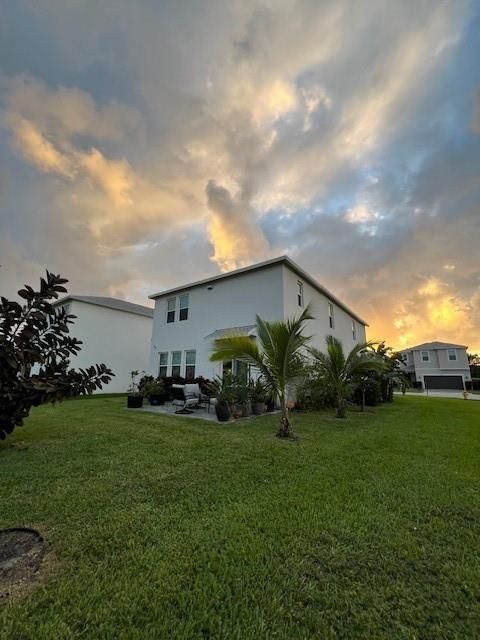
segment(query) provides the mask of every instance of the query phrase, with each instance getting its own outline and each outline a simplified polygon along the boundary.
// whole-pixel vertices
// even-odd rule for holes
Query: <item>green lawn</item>
[[[0,638],[31,639],[207,638],[224,639],[382,638],[399,639],[479,638],[480,626],[480,403],[456,400],[397,397],[394,405],[377,408],[368,414],[351,413],[346,421],[338,421],[328,413],[295,416],[299,442],[284,442],[273,437],[277,418],[273,416],[227,426],[126,411],[123,398],[95,399],[36,409],[26,425],[0,446],[0,526],[26,525],[39,528],[51,544],[46,573],[34,591],[0,608]],[[27,450],[9,446],[22,439]]]

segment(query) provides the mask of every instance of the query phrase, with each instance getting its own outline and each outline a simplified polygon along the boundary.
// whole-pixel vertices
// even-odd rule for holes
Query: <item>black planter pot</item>
[[[149,401],[152,406],[164,405],[166,400],[166,395],[164,394],[153,394],[148,397]]]
[[[139,395],[128,395],[127,400],[127,408],[141,408],[143,405],[143,396]]]
[[[266,410],[266,404],[263,402],[255,402],[253,403],[252,404],[252,411],[254,415],[259,415],[263,414]]]
[[[230,409],[228,404],[224,402],[220,402],[215,405],[215,409],[218,421],[225,422],[230,419],[231,415]]]

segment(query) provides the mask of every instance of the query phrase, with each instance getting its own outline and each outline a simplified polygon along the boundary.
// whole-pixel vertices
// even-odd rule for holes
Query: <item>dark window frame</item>
[[[193,349],[185,351],[185,380],[195,380],[196,362],[196,350]],[[188,361],[189,359],[188,354],[194,353],[193,363]]]
[[[182,294],[179,298],[179,321],[183,321],[188,320],[189,310],[189,294]],[[182,298],[186,299],[186,306],[182,306]]]
[[[166,320],[167,324],[173,323],[175,322],[176,304],[176,298],[174,297],[172,298],[167,299],[167,318]],[[173,309],[169,309],[171,301],[172,303],[173,301]]]
[[[303,282],[299,281],[297,281],[297,303],[299,307],[303,308],[304,306],[304,289]]]
[[[167,377],[168,375],[168,352],[159,352],[159,372],[158,377],[160,378]],[[166,361],[163,365],[162,363],[162,356],[166,356]]]
[[[174,377],[181,377],[182,359],[182,351],[178,350],[174,351],[172,351],[172,355],[171,376]],[[176,357],[175,359],[175,354],[180,354],[179,363],[175,363]]]
[[[328,305],[329,325],[330,328],[333,329],[335,328],[334,313],[334,308],[333,303],[329,302]]]

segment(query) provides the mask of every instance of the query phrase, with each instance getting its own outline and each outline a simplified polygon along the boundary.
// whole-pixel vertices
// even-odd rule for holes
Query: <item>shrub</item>
[[[268,393],[265,385],[261,377],[258,377],[255,381],[251,381],[249,385],[249,393],[250,399],[252,403],[265,403],[268,397]]]
[[[305,378],[301,384],[297,386],[297,393],[296,408],[303,410],[318,410],[335,407],[335,397],[332,391],[323,379],[315,375],[313,370],[310,375]]]
[[[158,379],[156,380],[152,380],[147,384],[145,385],[144,392],[145,396],[149,397],[152,396],[161,396],[166,394],[164,380]]]
[[[376,406],[382,402],[382,384],[380,380],[374,378],[370,378],[365,382],[356,386],[353,393],[353,400],[357,405],[361,406],[362,402],[362,393],[363,395],[362,385],[365,389],[365,406]]]
[[[57,300],[60,293],[67,293],[63,285],[69,281],[47,271],[46,278],[41,278],[40,287],[38,291],[27,285],[17,293],[25,303],[21,304],[2,297],[0,301],[0,439],[4,439],[17,426],[21,426],[33,406],[91,393],[109,382],[114,373],[104,364],[98,364],[79,370],[69,368],[69,358],[78,354],[83,342],[69,335],[69,325],[73,324],[75,317],[62,308],[56,308],[51,301]]]

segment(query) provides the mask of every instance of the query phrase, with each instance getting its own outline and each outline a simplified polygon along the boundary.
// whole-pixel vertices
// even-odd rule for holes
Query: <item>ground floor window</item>
[[[159,374],[158,374],[160,378],[164,378],[167,377],[168,361],[168,352],[161,352],[159,355]]]
[[[234,360],[234,366],[235,376],[243,383],[248,382],[249,378],[249,365],[247,362],[240,360]]]
[[[232,359],[227,361],[223,361],[222,366],[222,372],[223,376],[228,375],[232,375],[233,373],[233,363]]]
[[[195,350],[189,350],[185,352],[185,377],[187,380],[191,380],[195,379],[196,352]]]
[[[172,377],[180,377],[181,375],[182,353],[181,351],[173,351],[172,354],[172,368],[171,373]]]

